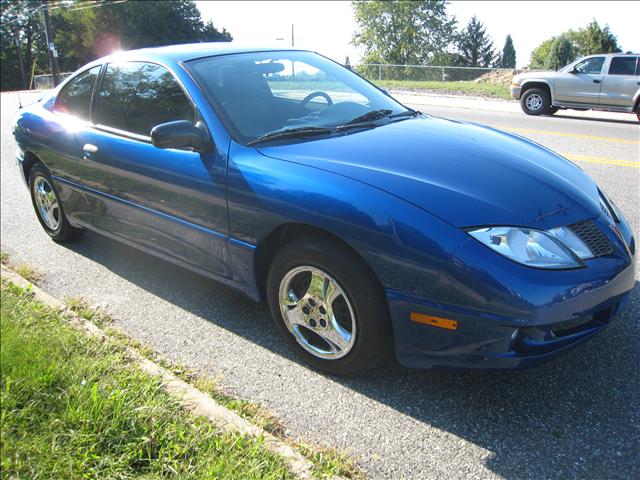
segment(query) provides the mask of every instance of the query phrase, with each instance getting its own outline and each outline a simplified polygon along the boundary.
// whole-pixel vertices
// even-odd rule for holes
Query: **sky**
[[[204,20],[212,20],[217,29],[225,28],[230,31],[236,42],[249,45],[276,46],[282,47],[291,45],[291,25],[294,25],[294,46],[316,51],[342,63],[348,55],[352,64],[358,63],[361,53],[351,42],[356,27],[350,1],[197,1]],[[518,68],[528,64],[531,51],[544,40],[567,30],[583,27],[595,18],[601,26],[608,24],[624,51],[640,52],[640,31],[637,26],[640,15],[640,1],[510,1],[451,1],[448,6],[449,13],[456,16],[459,27],[465,25],[474,14],[487,26],[487,32],[492,38],[497,49],[501,50],[507,34],[511,34],[515,44]]]

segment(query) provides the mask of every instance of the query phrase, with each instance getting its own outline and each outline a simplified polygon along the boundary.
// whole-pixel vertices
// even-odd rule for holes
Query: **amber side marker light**
[[[453,330],[457,330],[458,322],[453,320],[422,314],[415,312],[411,312],[410,317],[411,321],[418,323],[429,325],[446,329]]]

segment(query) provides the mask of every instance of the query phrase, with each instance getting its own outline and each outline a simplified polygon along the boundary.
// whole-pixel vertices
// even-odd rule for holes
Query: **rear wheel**
[[[53,185],[50,174],[42,164],[37,164],[32,167],[29,176],[29,187],[32,201],[38,220],[45,231],[55,242],[64,242],[72,240],[80,236],[85,231],[70,225],[64,213],[60,199]]]
[[[267,281],[267,294],[270,311],[280,331],[291,348],[306,362],[316,369],[330,374],[347,375],[358,373],[373,367],[386,359],[392,344],[392,337],[387,307],[383,289],[368,269],[356,255],[337,242],[323,239],[304,238],[286,245],[277,255],[270,268]]]
[[[522,110],[528,115],[542,115],[553,114],[558,108],[551,106],[551,99],[549,94],[546,90],[539,88],[530,88],[523,94],[520,101]]]

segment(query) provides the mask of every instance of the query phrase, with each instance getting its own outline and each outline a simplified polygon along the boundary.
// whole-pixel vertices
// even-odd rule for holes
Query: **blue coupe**
[[[394,352],[400,363],[409,367],[502,369],[533,366],[573,348],[603,330],[622,309],[635,280],[635,245],[631,230],[620,211],[580,168],[558,155],[523,138],[486,127],[426,115],[405,107],[352,71],[311,51],[238,48],[232,44],[195,44],[123,52],[89,63],[36,103],[19,111],[14,127],[18,164],[29,189],[37,216],[46,233],[57,243],[74,239],[88,228],[238,289],[256,301],[266,299],[276,324],[291,348],[315,369],[334,374],[352,374],[377,365]]]

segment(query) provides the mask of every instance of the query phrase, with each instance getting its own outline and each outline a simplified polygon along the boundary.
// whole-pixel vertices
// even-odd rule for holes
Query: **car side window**
[[[602,70],[604,63],[605,57],[592,57],[585,60],[579,63],[575,66],[575,70],[577,73],[588,74],[600,74]]]
[[[92,95],[94,86],[99,74],[101,66],[97,66],[79,74],[66,85],[62,89],[57,95],[54,109],[59,112],[77,117],[84,120],[90,120],[90,108]]]
[[[98,105],[97,124],[148,137],[153,127],[163,123],[180,120],[195,121],[195,111],[179,84],[168,70],[160,65],[142,62],[128,62],[121,64],[109,64],[102,80],[98,95]]]
[[[629,75],[634,76],[636,69],[637,57],[613,57],[609,68],[608,75]]]

